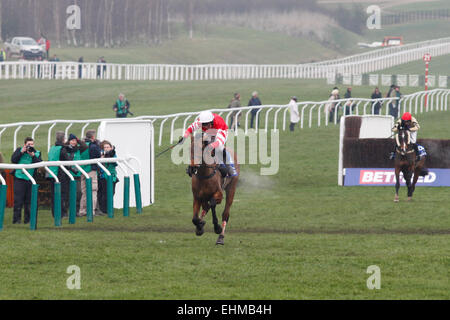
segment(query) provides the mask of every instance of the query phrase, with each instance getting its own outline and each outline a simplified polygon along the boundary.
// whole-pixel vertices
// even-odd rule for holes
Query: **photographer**
[[[81,153],[89,149],[85,142],[79,140],[74,134],[70,134],[67,142],[64,147],[61,151],[61,156],[62,161],[68,161],[81,160]],[[81,194],[81,189],[79,181],[80,181],[81,172],[74,166],[67,166],[66,169],[69,170],[72,175],[77,182],[77,192]],[[77,206],[79,210],[80,196],[77,195]],[[78,192],[78,189],[80,189],[80,192]]]
[[[119,118],[126,118],[129,113],[132,117],[133,116],[135,115],[129,111],[130,107],[130,104],[123,93],[120,93],[118,99],[113,106],[113,111],[117,112],[116,113],[116,117]]]
[[[32,183],[22,170],[14,170],[14,199],[13,220],[13,224],[21,224],[21,215],[22,207],[24,207],[24,222],[25,224],[29,223],[30,219],[31,193],[31,189]],[[40,162],[42,161],[40,152],[34,148],[34,141],[31,137],[27,137],[24,141],[24,146],[16,149],[11,158],[11,162],[17,164],[28,164]],[[34,176],[36,169],[27,169],[28,173],[32,176]]]
[[[65,143],[65,133],[59,130],[56,134],[56,140],[55,145],[50,148],[48,156],[49,161],[70,161],[74,160],[76,151],[74,148],[78,149],[80,148],[84,151],[88,147],[83,143],[85,147],[78,147],[78,139],[71,133],[68,140],[73,142],[71,146],[70,142]],[[69,194],[70,178],[58,167],[49,167],[50,170],[56,175],[61,184],[61,216],[66,218],[69,205]],[[73,166],[66,167],[75,178],[79,171]],[[54,200],[54,180],[51,175],[47,176],[51,180],[52,204]],[[54,213],[54,209],[52,205],[52,216]],[[78,155],[81,153],[78,150]]]
[[[68,202],[69,184],[69,179],[65,173],[58,167],[49,167],[49,170],[53,172],[57,177],[60,183],[61,187],[61,217],[66,217],[67,215]],[[62,149],[64,148],[65,136],[64,132],[58,131],[55,135],[55,143],[50,149],[48,153],[48,161],[62,161],[66,160],[62,157]],[[52,216],[54,216],[54,198],[55,180],[52,175],[47,173],[46,176],[50,181],[51,185],[51,189],[52,207],[51,205]]]
[[[98,192],[98,199],[99,207],[101,212],[100,215],[107,213],[107,181],[106,177],[107,177],[106,173],[100,168],[98,168],[99,185]],[[117,158],[115,148],[109,141],[105,140],[101,143],[102,154],[101,158]],[[110,172],[113,184],[113,197],[115,193],[115,186],[118,181],[116,169],[117,163],[104,163],[105,168]]]
[[[96,138],[96,130],[88,130],[86,133],[85,143],[88,145],[88,149],[81,153],[81,160],[97,159],[101,157],[101,151],[99,142]],[[97,206],[98,178],[97,175],[97,165],[95,164],[81,166],[83,170],[87,172],[92,182],[92,194],[93,214],[95,215],[94,209],[95,210]],[[83,175],[81,175],[81,189],[80,210],[79,215],[84,217],[87,213],[87,204],[86,177]]]

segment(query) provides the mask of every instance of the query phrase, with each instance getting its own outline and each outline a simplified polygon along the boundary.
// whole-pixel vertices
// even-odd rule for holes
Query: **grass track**
[[[214,247],[216,237],[208,214],[205,235],[196,238],[191,220],[192,200],[189,180],[184,171],[185,166],[176,166],[163,156],[156,161],[156,203],[139,216],[131,209],[131,217],[125,219],[117,209],[114,220],[99,216],[92,225],[81,218],[73,227],[63,220],[63,228],[53,228],[49,210],[40,210],[38,231],[32,232],[24,225],[11,225],[12,211],[7,209],[4,229],[0,234],[0,299],[314,299],[449,299],[449,250],[450,224],[447,188],[417,188],[412,205],[405,202],[406,192],[402,187],[400,204],[393,204],[393,188],[380,187],[364,188],[342,188],[337,185],[338,127],[331,126],[280,133],[280,168],[276,176],[259,176],[260,165],[243,165],[240,185],[232,209],[224,247]],[[214,106],[226,106],[233,91],[240,91],[245,102],[253,89],[259,90],[263,103],[287,103],[290,95],[296,94],[300,100],[321,100],[328,96],[329,88],[321,81],[301,81],[274,80],[270,81],[219,81],[187,83],[149,82],[53,82],[16,81],[2,82],[2,123],[24,120],[59,118],[99,118],[109,115],[112,97],[120,90],[127,94],[137,114],[151,113],[160,114],[203,109]],[[422,127],[419,136],[425,138],[448,138],[450,114],[437,112],[417,115]],[[366,288],[366,268],[371,265],[379,265],[382,275],[381,290],[371,291]],[[81,290],[66,289],[67,267],[75,264],[81,268]],[[13,143],[8,129],[2,138],[2,150],[8,158]],[[372,87],[360,87],[354,89],[354,97],[368,97]],[[46,141],[46,129],[38,134],[38,146]]]

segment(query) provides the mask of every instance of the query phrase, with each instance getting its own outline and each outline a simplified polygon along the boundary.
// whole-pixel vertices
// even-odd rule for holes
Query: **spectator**
[[[57,64],[56,63],[52,65],[53,73],[53,78],[57,78],[56,77]],[[60,60],[55,53],[52,58],[51,57],[50,62],[59,62]]]
[[[294,131],[295,124],[299,122],[300,118],[299,116],[299,112],[297,102],[297,98],[296,96],[292,96],[290,101],[289,106],[288,104],[290,115],[290,131]]]
[[[57,167],[48,167],[58,179],[61,185],[61,217],[66,217],[67,213],[69,189],[69,179],[65,173]],[[57,131],[55,135],[55,145],[52,146],[48,152],[48,161],[65,161],[61,156],[61,151],[64,147],[65,140],[65,136],[63,131]],[[51,174],[47,173],[46,176],[50,181],[52,202],[52,216],[54,216],[55,190],[55,180]]]
[[[83,68],[82,64],[84,63],[84,58],[82,57],[80,57],[78,61],[79,65],[78,66],[78,78],[81,79],[82,79],[82,66]]]
[[[402,95],[400,91],[400,87],[398,86],[396,86],[395,89],[395,95],[398,99],[395,102],[395,114],[394,118],[397,118],[399,116],[399,112],[401,107],[400,104],[400,100],[402,97]]]
[[[252,97],[249,101],[248,106],[258,106],[262,105],[262,104],[258,96],[258,92],[255,91],[252,93]],[[260,108],[253,108],[251,111],[251,121],[250,128],[253,128],[254,120]]]
[[[380,112],[381,106],[382,106],[380,101],[372,102],[373,114],[378,115]],[[378,87],[377,86],[371,96],[371,99],[381,99],[382,97],[382,96],[381,92],[380,92]]]
[[[45,46],[47,58],[48,61],[50,54],[50,50],[51,44],[49,39],[46,39],[45,44]]]
[[[241,108],[240,95],[239,93],[235,93],[233,98],[228,106],[228,108]],[[237,123],[235,123],[235,127],[234,130],[237,130],[237,127],[239,127],[239,125],[241,114],[239,111],[235,111],[231,113],[231,116],[230,129],[233,129],[233,123],[235,119],[237,114],[239,113],[238,120],[237,118]]]
[[[97,78],[104,78],[106,70],[106,61],[102,55],[97,61]],[[103,66],[103,68],[101,64],[105,64]]]
[[[104,79],[106,74],[107,68],[106,63],[107,63],[105,59],[104,58],[103,56],[101,61],[103,65],[104,63],[103,68],[103,72],[102,76]]]
[[[38,78],[42,78],[42,76],[41,63],[38,63],[37,66],[37,74]],[[39,56],[37,59],[37,61],[42,62],[42,56]]]
[[[355,106],[352,102],[352,100],[347,100],[345,103],[344,111],[344,115],[348,115],[353,114]],[[344,96],[345,99],[351,99],[352,97],[352,92],[351,94],[352,88],[350,87],[348,87],[346,92]]]
[[[124,94],[122,93],[120,93],[118,99],[113,106],[113,111],[117,112],[116,113],[116,117],[119,118],[126,118],[128,114],[134,115],[129,111],[130,105],[130,104],[128,100],[126,99]]]
[[[6,61],[6,53],[3,48],[0,50],[0,62]]]
[[[324,112],[329,116],[329,122],[333,122],[336,105],[336,103],[331,101],[333,101],[339,99],[339,91],[337,87],[335,87],[332,91],[330,96],[328,100],[330,102],[326,104]]]
[[[61,187],[61,216],[66,218],[67,214],[67,210],[69,203],[69,177],[61,170],[57,167],[48,167],[57,177],[60,183]],[[50,149],[48,153],[48,161],[63,161],[67,160],[66,158],[67,154],[62,152],[65,146],[65,135],[63,131],[58,131],[55,135],[55,144]],[[52,214],[54,217],[54,190],[55,180],[52,175],[47,173],[47,177],[51,183],[51,188],[52,206],[51,208]]]
[[[96,130],[87,130],[86,135],[85,142],[88,147],[88,149],[81,153],[81,159],[84,160],[92,159],[96,159],[101,157],[101,151],[98,140],[95,139],[96,134]],[[96,163],[91,165],[86,165],[82,166],[83,170],[87,172],[92,182],[92,198],[93,210],[95,210],[97,206],[97,194],[98,188],[97,167]],[[81,175],[81,189],[80,212],[79,211],[80,216],[84,216],[87,214],[86,177],[83,175]],[[92,213],[95,215],[95,212]]]
[[[61,151],[61,158],[68,161],[81,160],[81,153],[85,152],[88,148],[85,142],[81,141],[74,135],[70,134],[67,142],[64,147]],[[80,182],[81,172],[74,166],[69,166],[65,169],[69,170],[72,175],[77,182],[77,213],[79,212],[81,193],[81,189]],[[77,216],[81,216],[78,213]]]
[[[97,79],[102,77],[101,71],[102,69],[100,63],[101,65],[103,57],[100,57],[97,61],[98,65],[97,63]]]
[[[100,212],[99,214],[102,215],[107,213],[107,181],[106,177],[107,177],[106,173],[99,167],[98,176],[98,182],[99,186],[98,191],[98,201]],[[108,141],[104,140],[101,144],[102,153],[101,158],[117,158],[114,146]],[[113,186],[113,196],[115,192],[115,187],[118,180],[116,170],[117,163],[104,163],[105,168],[111,173],[111,175]]]
[[[388,104],[389,110],[389,114],[395,118],[399,117],[398,116],[398,110],[396,113],[395,106],[395,100],[390,100]],[[396,97],[395,86],[396,85],[392,84],[387,94],[386,93],[386,98],[394,98]]]
[[[14,195],[13,224],[21,224],[21,215],[22,207],[24,207],[24,222],[25,224],[29,223],[30,219],[31,193],[31,189],[32,183],[26,174],[21,170],[14,170],[14,186],[13,184]],[[41,162],[41,153],[34,148],[34,141],[30,136],[24,139],[24,146],[16,149],[11,158],[11,162],[17,164],[28,164]],[[36,174],[36,169],[27,169],[28,173],[32,176]]]

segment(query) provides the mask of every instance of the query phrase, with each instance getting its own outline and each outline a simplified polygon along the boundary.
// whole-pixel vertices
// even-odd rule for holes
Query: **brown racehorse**
[[[416,162],[416,153],[410,142],[410,132],[404,127],[400,126],[395,140],[397,145],[396,149],[395,166],[395,171],[396,183],[395,187],[396,191],[394,202],[398,202],[399,198],[398,191],[400,187],[400,172],[402,172],[408,189],[408,201],[412,200],[412,197],[415,190],[415,186],[419,177],[427,174],[425,167],[425,157],[421,157],[420,161]],[[412,175],[414,172],[414,178],[411,182]]]
[[[234,156],[235,165],[238,175],[233,177],[228,177],[224,178],[219,168],[219,164],[216,157],[210,157],[212,150],[207,147],[212,137],[205,133],[201,133],[191,137],[191,164],[190,168],[192,177],[193,207],[193,217],[192,221],[196,228],[196,235],[200,236],[204,233],[205,217],[210,208],[211,208],[215,234],[219,234],[216,244],[224,245],[224,239],[225,229],[229,219],[230,210],[234,197],[238,181],[240,169],[237,160],[236,153]],[[219,225],[216,213],[216,206],[222,202],[224,190],[226,193],[226,201],[225,208],[222,214],[222,224]],[[202,212],[199,217],[199,209],[202,208]]]

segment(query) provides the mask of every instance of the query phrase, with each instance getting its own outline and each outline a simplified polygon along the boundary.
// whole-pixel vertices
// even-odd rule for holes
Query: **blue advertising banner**
[[[382,168],[345,168],[344,186],[394,186],[396,182],[394,169]],[[419,177],[416,186],[424,186],[435,187],[450,186],[450,169],[429,169],[429,174],[424,177]],[[406,184],[401,172],[400,175],[400,180],[402,185]]]

